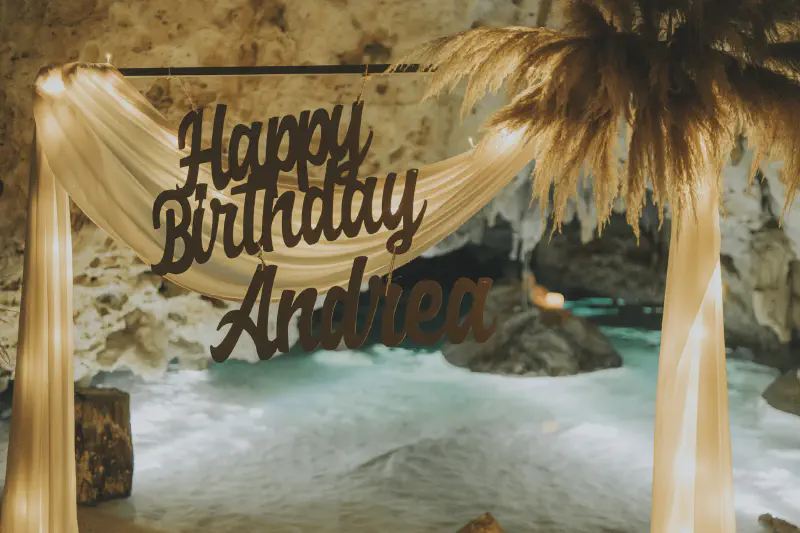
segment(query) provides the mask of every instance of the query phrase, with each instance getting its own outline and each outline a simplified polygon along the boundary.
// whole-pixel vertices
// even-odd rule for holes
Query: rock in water
[[[763,394],[764,399],[774,408],[788,413],[800,416],[800,368],[787,372],[771,384]]]
[[[764,514],[759,517],[758,521],[765,529],[771,533],[800,533],[800,528],[790,523],[768,514]]]
[[[599,328],[584,318],[573,316],[566,312],[543,310],[533,307],[523,310],[519,304],[522,288],[517,283],[493,287],[485,305],[484,323],[488,325],[496,318],[497,327],[493,336],[486,342],[478,344],[469,335],[463,343],[455,345],[447,343],[442,348],[444,356],[450,363],[473,371],[511,375],[548,376],[562,376],[621,366],[623,360]]]
[[[505,533],[493,516],[489,513],[486,513],[473,520],[457,533]]]
[[[132,489],[133,465],[133,452],[130,417],[130,397],[126,392],[111,388],[75,389],[75,412],[77,495],[79,504],[90,505],[109,500],[129,497]]]

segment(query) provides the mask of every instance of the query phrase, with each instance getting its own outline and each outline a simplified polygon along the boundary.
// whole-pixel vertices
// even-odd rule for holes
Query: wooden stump
[[[457,533],[505,533],[493,516],[489,513],[486,513],[473,520]]]
[[[128,393],[115,389],[88,388],[75,390],[75,444],[78,504],[91,505],[105,501],[129,497],[132,489],[133,467],[133,451],[130,418],[130,399]]]

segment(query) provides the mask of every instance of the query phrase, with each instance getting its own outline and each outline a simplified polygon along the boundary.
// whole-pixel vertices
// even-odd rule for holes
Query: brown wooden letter
[[[464,341],[472,326],[474,340],[479,343],[484,342],[494,333],[497,323],[496,317],[489,328],[483,328],[483,317],[486,298],[493,282],[488,278],[480,278],[478,283],[466,278],[460,278],[456,282],[448,300],[446,319],[444,327],[444,331],[451,344],[458,344]],[[466,293],[472,293],[474,299],[469,312],[462,323],[459,323],[461,304]]]
[[[442,337],[444,331],[440,329],[432,332],[425,332],[420,329],[419,323],[433,319],[440,311],[443,300],[443,295],[441,286],[433,280],[423,280],[413,287],[407,303],[405,322],[405,329],[410,339],[420,345],[427,346],[435,345]],[[421,309],[422,301],[427,294],[432,298],[426,309]]]

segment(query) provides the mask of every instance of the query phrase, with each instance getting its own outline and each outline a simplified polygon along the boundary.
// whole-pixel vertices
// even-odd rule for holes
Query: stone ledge
[[[496,520],[490,513],[486,513],[473,520],[457,533],[505,533]]]

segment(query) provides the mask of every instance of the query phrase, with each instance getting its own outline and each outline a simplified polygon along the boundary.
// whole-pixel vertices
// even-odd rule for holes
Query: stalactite
[[[537,14],[536,25],[540,27],[546,26],[552,9],[553,0],[540,0],[539,5],[539,10]]]

